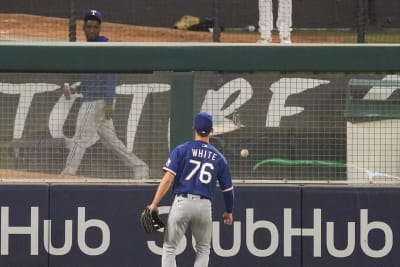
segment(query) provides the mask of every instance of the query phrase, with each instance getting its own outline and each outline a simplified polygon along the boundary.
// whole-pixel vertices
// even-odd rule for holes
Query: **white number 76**
[[[192,178],[197,172],[200,168],[200,172],[199,179],[202,183],[207,184],[211,182],[212,178],[212,174],[208,171],[207,172],[207,168],[212,170],[214,169],[214,165],[211,163],[205,162],[207,163],[201,164],[201,161],[194,160],[190,160],[189,162],[195,165],[193,169],[185,179],[188,180],[192,179]]]

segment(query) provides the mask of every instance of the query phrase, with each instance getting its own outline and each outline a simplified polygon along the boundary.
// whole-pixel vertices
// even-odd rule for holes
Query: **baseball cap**
[[[89,10],[85,12],[84,17],[84,21],[86,21],[90,19],[99,20],[97,21],[102,22],[102,16],[101,12],[100,12],[97,10],[91,9],[93,10]]]
[[[200,134],[206,134],[210,133],[213,126],[213,120],[212,115],[206,112],[201,112],[197,114],[196,115],[194,119],[194,129]]]

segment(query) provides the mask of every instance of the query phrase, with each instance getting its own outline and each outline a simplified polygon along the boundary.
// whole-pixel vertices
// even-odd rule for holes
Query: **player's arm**
[[[226,210],[223,214],[224,223],[230,225],[233,223],[233,213],[234,193],[233,187],[223,191],[223,195],[225,204],[225,208]]]
[[[220,171],[218,175],[219,179],[218,180],[222,191],[225,204],[225,211],[223,214],[224,223],[230,226],[233,222],[233,218],[234,196],[234,188],[232,182],[232,180],[229,167],[228,166],[227,161],[224,159],[221,163],[220,167]]]
[[[70,99],[71,94],[79,93],[79,83],[75,83],[71,85],[68,83],[64,83],[63,88],[63,93],[66,99]]]
[[[115,74],[105,74],[100,76],[100,79],[102,79],[104,83],[105,100],[106,104],[113,104],[116,97],[117,76],[116,74]]]
[[[158,187],[152,202],[149,206],[150,210],[155,210],[162,199],[169,190],[172,184],[175,177],[175,175],[170,172],[166,171]]]
[[[114,102],[116,95],[116,74],[106,74],[102,77],[105,81],[105,106],[104,110],[106,120],[111,119],[111,117],[114,111]]]

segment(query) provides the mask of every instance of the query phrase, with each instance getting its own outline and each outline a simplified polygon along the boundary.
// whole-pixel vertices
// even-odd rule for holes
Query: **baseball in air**
[[[242,149],[240,152],[240,156],[244,158],[247,157],[248,157],[249,153],[250,152],[246,149]]]

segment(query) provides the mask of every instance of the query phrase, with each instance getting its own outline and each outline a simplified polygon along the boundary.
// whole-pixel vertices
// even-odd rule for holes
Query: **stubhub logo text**
[[[322,221],[322,209],[313,209],[313,225],[307,227],[295,225],[292,220],[292,208],[287,208],[283,209],[283,225],[278,225],[272,221],[266,220],[254,220],[255,209],[251,208],[247,208],[245,212],[245,216],[244,220],[238,220],[234,222],[232,229],[233,241],[229,249],[222,248],[220,231],[221,227],[227,227],[216,221],[213,222],[213,229],[212,248],[215,254],[222,257],[233,257],[238,254],[241,249],[247,249],[249,253],[257,257],[266,257],[274,255],[278,250],[280,246],[283,246],[283,257],[291,257],[293,248],[292,244],[294,239],[300,238],[308,241],[308,238],[312,244],[313,257],[318,258],[322,257],[322,248],[326,247],[329,255],[336,258],[343,258],[350,257],[359,247],[366,256],[373,258],[380,258],[384,257],[390,253],[393,247],[393,230],[388,224],[382,221],[370,221],[368,217],[368,209],[359,209],[359,222],[351,221],[347,222],[347,235],[338,235],[335,231],[336,223],[332,221]],[[161,255],[162,249],[153,241],[147,241],[148,248],[155,254]],[[268,233],[261,247],[256,245],[255,237],[260,231],[264,231]],[[187,246],[187,241],[185,236],[177,248],[177,255],[183,253]],[[371,245],[371,233],[373,232],[382,240],[379,246]],[[347,240],[346,246],[335,247],[335,239]],[[167,213],[170,207],[164,207],[159,212]],[[283,244],[278,243],[281,237]],[[326,244],[322,244],[323,240],[326,240]],[[192,237],[192,245],[194,241]],[[246,247],[242,247],[242,243]],[[242,227],[243,222],[245,227]],[[244,234],[242,230],[245,229]]]
[[[218,221],[213,221],[213,232],[212,245],[213,253],[221,257],[234,257],[242,250],[247,250],[251,255],[261,258],[275,255],[292,258],[295,245],[302,239],[302,243],[310,244],[308,251],[312,251],[312,257],[319,258],[327,254],[336,258],[347,258],[360,251],[369,258],[382,258],[386,256],[392,251],[394,244],[394,235],[392,227],[384,221],[369,219],[369,209],[359,209],[357,216],[357,221],[339,222],[323,220],[323,209],[312,209],[312,225],[298,225],[293,218],[293,211],[290,207],[282,209],[283,223],[277,224],[273,219],[255,219],[257,210],[253,208],[245,208],[244,218],[237,218],[232,227],[223,225]],[[42,245],[49,255],[66,255],[74,248],[75,243],[83,254],[90,256],[98,256],[106,253],[111,245],[112,225],[103,220],[96,218],[87,218],[85,207],[77,207],[76,223],[69,219],[64,220],[64,231],[52,231],[52,220],[39,221],[39,207],[30,207],[30,219],[23,223],[14,224],[10,215],[18,210],[12,210],[7,206],[1,206],[0,211],[0,256],[12,255],[9,244],[18,234],[26,237],[23,242],[29,242],[29,255],[38,255]],[[162,246],[152,239],[145,242],[149,250],[156,255],[162,255]],[[188,247],[188,241],[185,236],[177,248],[177,255],[183,253]],[[97,238],[95,244],[88,242],[88,231]],[[227,245],[223,235],[227,233],[233,237],[231,243]],[[170,208],[169,206],[159,207],[160,214],[167,214]],[[63,240],[62,244],[53,245],[55,240]],[[52,237],[52,232],[56,232],[60,236]],[[126,231],[133,230],[127,226]],[[43,236],[38,235],[43,231]],[[129,235],[134,238],[135,234]],[[152,235],[146,237],[151,239]],[[224,233],[220,233],[223,228]],[[190,243],[194,245],[194,240]],[[260,236],[264,237],[261,241]]]
[[[30,255],[39,255],[39,227],[43,226],[43,246],[47,253],[51,255],[65,255],[69,253],[72,247],[73,242],[73,238],[76,238],[78,246],[81,252],[87,255],[94,256],[100,255],[106,252],[110,245],[110,240],[111,230],[107,223],[98,219],[86,219],[86,207],[77,207],[77,228],[74,237],[73,224],[73,220],[64,220],[65,229],[64,234],[64,245],[55,248],[52,243],[52,220],[44,220],[42,224],[39,221],[39,207],[31,207],[30,212],[30,222],[27,222],[24,226],[18,225],[11,225],[10,215],[9,207],[3,205],[0,209],[1,216],[0,235],[0,256],[11,254],[9,247],[10,240],[17,235],[24,235],[30,238],[25,239],[30,243]],[[86,242],[86,232],[91,228],[96,228],[98,234],[101,241],[100,244],[94,247],[90,247]]]

